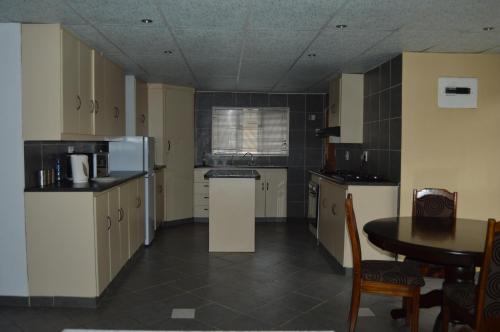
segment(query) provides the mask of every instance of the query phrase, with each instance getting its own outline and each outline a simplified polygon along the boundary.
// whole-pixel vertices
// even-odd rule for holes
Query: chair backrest
[[[353,203],[352,194],[348,193],[345,203],[346,217],[346,222],[347,226],[352,249],[353,267],[353,274],[356,278],[361,276],[361,252],[359,236],[357,226],[355,215],[353,208]]]
[[[477,330],[489,330],[484,326],[488,327],[499,326],[500,322],[500,222],[490,219],[488,222],[488,229],[486,239],[483,261],[480,274],[478,295],[477,299],[476,322],[475,326]]]
[[[457,192],[450,192],[444,189],[425,188],[420,190],[415,189],[413,192],[413,204],[412,215],[422,217],[445,218],[456,219],[457,207]]]

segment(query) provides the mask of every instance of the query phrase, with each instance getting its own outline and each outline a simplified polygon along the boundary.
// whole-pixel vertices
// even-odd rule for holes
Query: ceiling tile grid
[[[0,12],[5,19],[15,22],[28,23],[52,23],[75,24],[85,24],[80,15],[76,13],[61,0],[2,0],[0,3]]]
[[[114,54],[120,54],[122,53],[119,48],[108,39],[104,37],[101,33],[93,27],[89,25],[65,25],[65,28],[77,36],[91,47],[107,55]]]

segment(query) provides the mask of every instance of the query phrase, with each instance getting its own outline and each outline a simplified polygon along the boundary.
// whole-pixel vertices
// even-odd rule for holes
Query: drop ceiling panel
[[[437,45],[429,49],[430,52],[444,52],[467,53],[473,53],[480,52],[500,46],[500,35],[491,30],[490,32],[472,33],[464,32],[466,33],[450,33],[448,37]]]
[[[156,3],[162,12],[170,26],[177,28],[203,28],[224,27],[234,29],[243,29],[248,13],[249,1],[245,0],[185,0],[181,1],[173,0],[157,0]]]
[[[403,25],[410,18],[414,16],[414,8],[420,0],[349,0],[346,4],[333,19],[328,27],[334,29],[337,24],[346,24],[350,28],[368,30],[392,30],[397,29]]]
[[[348,28],[342,31],[334,30],[323,31],[310,47],[307,53],[315,53],[317,58],[326,59],[330,59],[329,63],[333,62],[338,65],[362,54],[367,50],[391,34],[389,31],[369,30],[356,30]]]
[[[95,29],[89,25],[68,25],[64,27],[76,35],[85,42],[91,47],[107,55],[112,54],[120,54],[121,52],[118,48]]]
[[[236,77],[226,77],[211,76],[207,77],[200,77],[200,85],[199,89],[204,90],[208,90],[231,91],[236,91]]]
[[[117,25],[124,25],[128,26],[135,25],[144,25],[141,21],[144,18],[149,18],[153,20],[152,26],[158,26],[164,24],[160,14],[150,0],[108,0],[104,1],[100,0],[69,0],[68,3],[76,12],[84,17],[90,22],[98,24]]]
[[[172,38],[169,32],[165,27],[141,26],[129,26],[107,25],[101,25],[97,27],[102,33],[118,47],[126,53],[131,54],[147,54],[156,55],[160,58],[164,56],[164,51],[169,50],[178,51]]]
[[[233,58],[213,58],[203,57],[198,54],[194,54],[196,56],[186,55],[188,60],[189,65],[193,71],[201,76],[236,76],[238,72],[239,59],[235,57]]]
[[[280,59],[282,59],[289,62],[295,60],[305,49],[317,33],[314,31],[301,31],[279,30],[251,30],[247,32],[245,44],[244,55],[244,59],[257,59],[265,61]]]
[[[251,5],[253,6],[251,18],[249,22],[249,28],[304,30],[319,30],[331,17],[340,7],[346,0],[288,0],[284,1],[280,0],[250,0]]]
[[[139,55],[132,55],[131,57],[135,63],[139,63],[146,73],[150,75],[163,76],[170,76],[174,77],[186,75],[189,75],[189,70],[182,58],[180,56],[170,55],[165,55],[162,57],[158,57],[155,55],[147,55],[141,54]]]
[[[270,82],[266,80],[258,79],[246,79],[244,80],[239,82],[237,86],[237,91],[259,92],[267,92],[271,90],[272,88],[272,83],[270,86]]]
[[[111,55],[107,55],[110,60],[119,65],[124,69],[126,74],[142,75],[146,74],[142,68],[137,65],[137,63],[127,56],[122,54],[113,54]]]
[[[201,56],[205,56],[213,58],[222,57],[228,58],[235,57],[239,57],[243,38],[242,32],[229,29],[184,29],[182,30],[175,30],[175,37],[183,51],[187,54],[191,54],[195,53]]]
[[[2,0],[0,3],[0,13],[7,19],[14,22],[33,23],[53,23],[76,24],[83,24],[85,23],[77,13],[76,13],[61,0]]]
[[[272,81],[269,85],[273,85],[276,81],[285,75],[290,68],[292,63],[269,61],[264,61],[245,59],[242,63],[240,74],[240,81],[244,81],[248,79],[258,79],[264,77],[266,78],[266,81]]]

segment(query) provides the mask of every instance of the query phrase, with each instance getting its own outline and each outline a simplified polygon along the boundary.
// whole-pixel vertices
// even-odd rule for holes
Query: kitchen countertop
[[[194,169],[195,168],[210,168],[233,169],[237,168],[235,169],[241,168],[245,169],[252,168],[250,169],[263,168],[273,168],[288,169],[288,166],[264,165],[266,166],[252,165],[216,165],[212,166],[206,165],[195,165]]]
[[[216,170],[211,170],[209,171],[204,175],[205,179],[216,178],[253,178],[257,180],[260,179],[260,175],[257,171],[253,170],[235,169],[218,169]]]
[[[26,188],[24,192],[100,192],[108,189],[133,179],[138,178],[143,176],[147,173],[143,171],[117,171],[115,172],[110,172],[109,178],[114,178],[114,181],[106,182],[98,182],[90,180],[89,182],[83,183],[74,183],[68,180],[58,183],[47,185],[43,187],[36,187]]]
[[[308,170],[309,173],[317,175],[323,178],[339,184],[345,185],[360,186],[397,186],[398,184],[394,182],[388,181],[371,182],[357,181],[345,181],[339,177],[327,175],[322,173],[318,170]]]

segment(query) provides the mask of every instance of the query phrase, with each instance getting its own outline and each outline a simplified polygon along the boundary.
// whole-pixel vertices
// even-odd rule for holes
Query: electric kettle
[[[71,154],[70,157],[73,182],[74,183],[83,183],[88,182],[89,175],[89,171],[88,156],[80,154]]]

